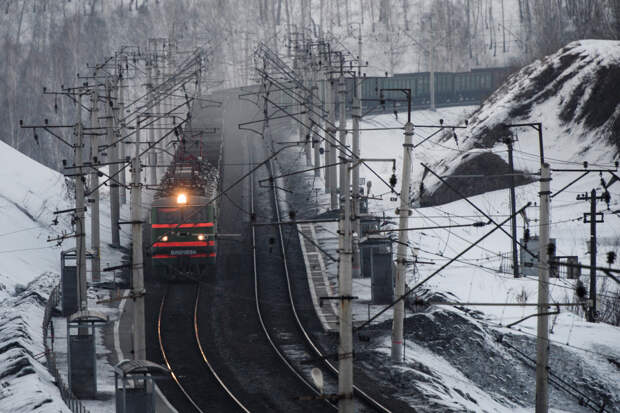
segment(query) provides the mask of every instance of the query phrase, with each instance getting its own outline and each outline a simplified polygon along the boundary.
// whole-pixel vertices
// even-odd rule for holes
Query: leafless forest
[[[206,43],[210,52],[209,87],[238,86],[252,82],[251,64],[253,50],[258,41],[266,42],[285,56],[290,52],[290,40],[301,23],[309,23],[316,35],[332,36],[352,50],[360,24],[364,41],[364,57],[372,62],[366,71],[373,74],[428,70],[429,50],[434,49],[436,70],[467,70],[471,68],[506,65],[519,66],[558,49],[571,40],[586,38],[620,38],[620,0],[1,0],[0,5],[0,99],[4,109],[0,114],[1,140],[56,169],[65,155],[54,140],[42,136],[35,140],[32,133],[19,129],[19,119],[31,122],[49,119],[62,124],[73,124],[75,111],[70,101],[53,94],[42,95],[44,86],[50,92],[86,81],[75,74],[88,75],[89,70],[82,62],[97,62],[122,45],[145,43],[149,38],[170,36],[177,39],[180,47]]]

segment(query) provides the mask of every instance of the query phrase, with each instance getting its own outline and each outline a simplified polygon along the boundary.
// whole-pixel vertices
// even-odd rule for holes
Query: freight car
[[[511,68],[497,68],[473,69],[468,72],[435,72],[435,100],[436,106],[456,106],[472,104],[479,104],[503,83],[506,77],[511,73]],[[412,93],[412,107],[417,109],[430,107],[430,72],[422,72],[418,73],[400,73],[390,77],[363,77],[362,82],[362,105],[365,113],[371,109],[374,113],[391,112],[395,109],[406,108],[406,102],[397,102],[404,99],[404,95],[396,91],[386,91],[381,93],[381,89],[410,89]],[[352,96],[353,80],[348,79],[348,96]],[[381,103],[381,95],[385,101]]]
[[[404,94],[398,91],[382,91],[382,89],[411,89],[412,109],[425,109],[429,107],[431,101],[429,72],[398,73],[393,76],[363,76],[362,81],[362,106],[364,114],[391,113],[395,110],[402,113],[407,107]],[[473,69],[467,72],[434,72],[435,94],[435,105],[439,107],[469,105],[480,104],[501,85],[513,69],[506,67],[495,68]],[[276,91],[273,98],[281,105],[289,106],[298,104],[298,96],[289,92]],[[347,111],[351,110],[354,91],[353,78],[346,77],[347,98],[346,103]],[[326,99],[326,81],[318,81],[317,96],[321,99]],[[288,88],[295,88],[295,83],[284,83]]]

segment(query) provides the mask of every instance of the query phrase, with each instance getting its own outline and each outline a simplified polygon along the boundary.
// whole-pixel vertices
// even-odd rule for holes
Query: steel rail
[[[270,344],[278,356],[283,362],[293,373],[301,381],[316,395],[320,395],[320,391],[305,377],[297,369],[280,350],[271,336],[268,329],[262,314],[259,297],[258,276],[257,264],[256,241],[256,228],[252,224],[251,228],[252,234],[252,248],[255,298],[256,309],[260,324],[265,335]],[[254,172],[251,175],[252,178],[250,184],[250,210],[253,215],[254,213]],[[337,410],[337,406],[328,400],[325,401],[333,408]],[[252,152],[250,152],[251,162],[253,162]]]
[[[170,363],[163,345],[161,330],[162,318],[166,298],[167,294],[167,289],[161,301],[160,309],[158,317],[157,327],[158,339],[161,353],[165,363],[170,372],[171,376],[181,391],[196,410],[201,413],[205,413],[197,404],[184,388]]]
[[[214,377],[223,389],[228,395],[240,408],[242,410],[247,413],[250,413],[250,410],[244,406],[244,405],[233,393],[223,381],[220,377],[216,372],[207,358],[201,342],[199,337],[198,316],[198,308],[200,297],[200,283],[198,286],[194,308],[194,329],[196,342],[197,344],[203,360],[211,372]]]
[[[327,358],[314,342],[305,328],[298,315],[295,302],[293,296],[290,275],[287,262],[287,257],[282,229],[281,218],[279,204],[279,200],[275,186],[271,189],[274,197],[276,217],[278,222],[277,224],[280,241],[280,247],[283,259],[283,265],[286,277],[290,302],[293,314],[300,330],[305,338],[307,343],[313,350],[321,361],[322,360],[332,373],[337,376],[339,371]],[[391,413],[391,411],[354,384],[354,395],[358,395],[361,399],[365,401],[378,411],[386,413]],[[272,159],[269,162],[269,174],[273,175]],[[271,183],[275,185],[275,180]]]

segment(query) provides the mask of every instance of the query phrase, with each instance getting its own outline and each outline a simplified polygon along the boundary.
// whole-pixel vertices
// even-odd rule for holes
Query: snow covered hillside
[[[490,134],[502,123],[543,122],[545,160],[555,169],[574,169],[578,172],[552,171],[551,193],[556,193],[582,174],[583,161],[589,161],[589,165],[613,170],[618,151],[613,131],[618,122],[618,94],[606,85],[620,58],[620,42],[586,41],[572,43],[553,56],[538,62],[515,75],[480,108],[466,107],[413,112],[414,124],[462,124],[469,118],[469,128],[435,136],[423,142],[437,128],[415,128],[412,172],[413,208],[408,227],[427,228],[409,232],[410,259],[420,261],[408,269],[407,284],[412,287],[492,230],[494,226],[436,229],[430,227],[488,222],[487,215],[499,222],[509,218],[509,192],[505,189],[489,191],[484,176],[462,178],[455,186],[462,191],[466,179],[475,181],[469,186],[478,188],[478,195],[466,194],[477,209],[458,196],[424,207],[420,207],[420,184],[423,180],[427,192],[447,191],[432,174],[423,172],[422,162],[442,177],[453,173],[490,175],[505,172],[492,169],[486,161],[499,159],[504,167],[507,156],[506,145],[497,141],[501,134]],[[500,305],[537,303],[538,279],[534,274],[515,279],[512,274],[510,237],[498,230],[429,280],[407,301],[406,362],[394,368],[389,359],[391,311],[385,312],[367,332],[371,342],[357,342],[355,351],[364,354],[356,362],[393,387],[393,396],[428,412],[532,412],[535,398],[534,375],[536,317],[522,319],[537,312],[534,307]],[[582,304],[571,307],[556,307],[550,321],[551,409],[556,412],[620,411],[620,328],[602,321],[595,324],[584,321]],[[556,256],[576,256],[581,264],[589,265],[589,227],[582,220],[590,205],[576,196],[595,188],[602,194],[601,180],[609,184],[611,174],[590,173],[551,200],[551,238],[556,239]],[[538,234],[538,133],[532,128],[513,129],[515,167],[530,179],[517,188],[516,208],[532,203],[518,219],[517,237],[522,238],[527,227],[533,237]],[[598,266],[606,266],[606,253],[620,253],[620,183],[610,185],[611,204],[600,202],[598,208],[606,222],[598,225]],[[403,130],[363,131],[361,140],[362,158],[395,158],[400,189]],[[400,202],[368,169],[361,169],[361,176],[372,182],[369,210],[382,218],[382,227],[387,230],[396,226],[395,210]],[[354,305],[354,320],[361,323],[384,307],[370,304],[370,279],[355,279],[353,295],[361,298]],[[597,293],[600,308],[612,321],[620,291],[613,280],[599,273]],[[568,279],[564,272],[549,281],[551,303],[578,303],[575,291],[577,279]],[[337,224],[317,224],[320,245],[332,255],[337,254]],[[403,127],[403,116],[384,115],[365,118],[361,128]],[[310,175],[304,179],[310,195],[303,200],[315,199],[325,209],[330,199],[320,191],[322,183]],[[451,302],[501,304],[492,306],[474,305],[446,306],[420,304],[416,299]],[[371,163],[372,168],[386,181],[393,172],[389,163]],[[330,280],[337,285],[337,265],[326,260]],[[476,169],[459,169],[471,159],[481,159]],[[583,269],[579,280],[589,287],[588,269]],[[397,232],[385,234],[396,240]],[[301,202],[299,210],[309,209]]]
[[[67,216],[58,216],[59,222],[57,226],[51,226],[55,216],[54,211],[70,208],[70,190],[64,176],[36,162],[0,141],[0,208],[2,212],[0,220],[0,254],[2,261],[0,268],[0,300],[14,293],[17,285],[25,285],[41,274],[47,271],[58,270],[60,248],[54,243],[47,242],[47,237],[55,237],[63,231],[70,232],[70,223]]]
[[[470,119],[469,126],[462,134],[458,144],[453,141],[452,134],[444,134],[437,143],[453,148],[438,165],[437,172],[442,175],[449,175],[455,172],[462,173],[465,165],[472,165],[466,173],[503,173],[484,170],[487,159],[496,155],[506,159],[506,146],[501,139],[511,136],[518,139],[515,145],[515,155],[525,160],[515,166],[520,170],[535,171],[538,167],[538,136],[533,129],[505,129],[504,124],[517,123],[542,122],[544,145],[548,160],[553,162],[554,158],[577,165],[583,162],[610,164],[617,159],[620,148],[620,97],[614,86],[620,79],[620,41],[583,40],[571,43],[554,54],[527,66],[509,78],[506,83],[491,96]],[[434,177],[426,176],[424,180],[425,187],[430,193],[422,197],[423,203],[436,204],[458,199],[453,193],[440,185]],[[453,182],[466,190],[465,195],[473,195],[488,189],[485,185],[471,186],[464,179],[454,178]],[[508,185],[509,179],[503,180],[503,188]]]
[[[36,162],[0,141],[0,365],[0,412],[62,412],[67,411],[53,382],[53,378],[42,363],[45,359],[41,330],[45,303],[52,288],[59,281],[60,263],[60,251],[73,248],[76,242],[71,237],[60,245],[46,239],[73,232],[70,214],[54,215],[55,211],[73,208],[73,185],[63,175]],[[120,263],[121,253],[110,248],[110,226],[108,192],[101,190],[102,264]],[[123,245],[128,245],[128,233],[121,233]],[[121,212],[123,217],[128,217],[128,207]]]
[[[424,163],[440,175],[450,175],[470,159],[488,153],[506,160],[506,146],[496,142],[502,134],[491,134],[503,122],[543,122],[545,159],[553,168],[580,169],[585,159],[592,165],[611,168],[618,157],[617,141],[612,140],[618,121],[618,95],[607,84],[620,59],[620,42],[574,42],[556,54],[517,73],[471,117],[468,129],[427,141],[414,151],[413,176],[413,203],[418,205]],[[415,406],[425,402],[434,411],[515,411],[532,405],[534,397],[532,360],[535,356],[536,317],[530,318],[510,328],[506,326],[535,312],[534,308],[501,306],[421,307],[410,300],[410,309],[416,313],[406,321],[408,362],[398,371],[381,369],[389,356],[389,338],[378,334],[370,347],[379,350],[379,357],[363,362],[387,380],[396,383],[397,394]],[[552,407],[571,412],[591,411],[584,403],[620,412],[620,374],[617,366],[620,359],[620,328],[604,323],[586,323],[577,305],[572,311],[564,307],[551,320],[551,372],[566,383],[556,380],[551,387]],[[535,303],[537,299],[537,276],[514,279],[511,273],[510,238],[497,231],[425,284],[418,297],[462,302],[503,303]],[[578,256],[581,263],[590,263],[586,243],[590,227],[582,222],[582,215],[590,205],[576,199],[576,195],[601,186],[601,178],[608,182],[612,176],[591,173],[558,196],[551,203],[551,237],[557,239],[557,256]],[[433,263],[415,265],[409,270],[408,285],[413,286],[488,232],[491,226],[411,231],[410,242],[420,261]],[[414,209],[409,228],[486,222],[487,218],[463,199],[443,205]],[[604,213],[605,224],[599,225],[598,264],[604,265],[608,251],[620,252],[619,216],[620,202],[620,184],[609,186],[611,204],[600,203],[598,210]],[[384,156],[402,158],[402,131],[363,133],[362,157]],[[515,146],[516,169],[524,171],[538,172],[538,134],[531,128],[512,131],[518,140]],[[483,177],[472,178],[483,193],[468,199],[498,222],[508,217],[509,197],[507,190],[484,192]],[[518,237],[527,226],[533,235],[537,235],[539,182],[517,188],[517,209],[532,201],[533,206],[527,209],[527,222],[519,218]],[[550,280],[551,302],[563,303],[578,301],[574,293],[576,281],[562,277]],[[609,277],[599,276],[597,292],[599,303],[611,305],[618,300],[618,286]],[[371,201],[370,208],[374,213],[386,215],[386,228],[394,227],[396,203],[386,193],[381,200]],[[414,123],[459,121],[448,113],[414,112]],[[553,172],[552,191],[556,192],[579,176],[580,172]],[[367,121],[367,125],[396,126],[402,123],[389,116],[380,116]],[[446,191],[431,174],[425,174],[426,189]],[[369,299],[367,280],[360,280],[353,292]],[[417,129],[414,145],[433,132]],[[478,173],[489,175],[496,173],[482,162]],[[367,308],[361,304],[357,314],[363,321]],[[589,278],[584,269],[580,280],[589,286]],[[373,193],[381,194],[380,186],[373,182]],[[384,320],[382,326],[390,329],[390,320]],[[464,186],[459,181],[455,186],[461,190]],[[361,175],[373,179],[367,171]]]

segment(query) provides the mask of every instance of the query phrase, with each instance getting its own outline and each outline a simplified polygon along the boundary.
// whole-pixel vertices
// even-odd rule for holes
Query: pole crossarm
[[[53,136],[60,140],[64,144],[73,149],[75,149],[75,145],[69,142],[59,135],[55,133],[49,129],[56,128],[75,128],[75,125],[51,125],[47,124],[47,119],[45,125],[24,125],[22,120],[20,120],[20,128],[25,129],[33,129],[35,134],[35,138],[38,144],[38,138],[36,135],[36,129],[42,129],[46,131]]]
[[[542,122],[532,122],[530,123],[516,123],[510,124],[504,123],[502,126],[507,130],[514,127],[527,127],[527,126],[531,127],[537,131],[539,136],[539,144],[540,162],[542,166],[545,162],[544,155],[544,151],[542,131]]]

